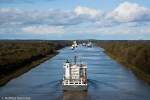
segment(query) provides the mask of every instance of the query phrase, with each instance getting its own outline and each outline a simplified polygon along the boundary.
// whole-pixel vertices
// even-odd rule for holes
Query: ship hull
[[[87,85],[62,85],[63,90],[66,91],[87,91],[88,87]]]

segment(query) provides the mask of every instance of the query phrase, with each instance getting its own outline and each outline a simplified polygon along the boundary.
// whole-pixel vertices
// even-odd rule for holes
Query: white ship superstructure
[[[82,43],[82,46],[86,46],[86,43]]]
[[[62,84],[63,86],[63,90],[87,90],[87,71],[86,73],[87,69],[87,65],[86,64],[76,63],[76,56],[75,59],[74,63],[72,63],[67,60],[64,64],[64,75]]]
[[[73,41],[73,43],[71,47],[73,49],[75,49],[78,45],[76,41]]]
[[[92,47],[92,42],[88,42],[87,45],[87,47]]]

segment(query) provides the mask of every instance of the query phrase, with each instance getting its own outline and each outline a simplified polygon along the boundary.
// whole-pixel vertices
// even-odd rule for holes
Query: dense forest
[[[46,57],[49,55],[52,55],[57,53],[57,50],[62,48],[68,45],[69,42],[67,41],[39,41],[41,40],[33,41],[26,41],[8,40],[1,40],[0,43],[0,79],[2,79],[6,77],[14,72],[19,69],[25,67],[33,62]]]
[[[97,45],[105,49],[105,50],[108,54],[114,58],[118,59],[117,60],[126,64],[132,69],[133,69],[134,72],[142,78],[148,81],[149,83],[150,81],[150,41],[146,41],[142,40],[144,41],[140,40],[142,41],[97,41]]]

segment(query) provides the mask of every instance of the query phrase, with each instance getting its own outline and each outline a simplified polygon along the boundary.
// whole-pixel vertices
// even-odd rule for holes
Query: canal
[[[104,53],[102,49],[97,47],[89,48],[83,47],[79,47],[72,51],[69,47],[62,49],[59,51],[60,53],[51,59],[48,60],[38,66],[26,73],[22,75],[17,78],[13,79],[4,86],[0,88],[0,95],[2,100],[5,97],[20,97],[25,98],[22,100],[28,100],[30,97],[30,100],[150,100],[150,85],[148,85],[134,76],[134,75],[131,71],[115,61],[115,60],[111,59],[108,55]],[[67,60],[65,59],[71,59],[71,61],[76,54],[83,62],[87,63],[88,67],[88,91],[86,92],[63,92],[61,86],[61,82],[63,75],[63,62]]]

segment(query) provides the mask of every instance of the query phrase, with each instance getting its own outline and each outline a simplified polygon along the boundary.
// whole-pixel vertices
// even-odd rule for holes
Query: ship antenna
[[[69,63],[69,60],[67,58],[66,63]]]
[[[77,56],[75,56],[74,59],[75,64],[76,64],[77,58]]]

